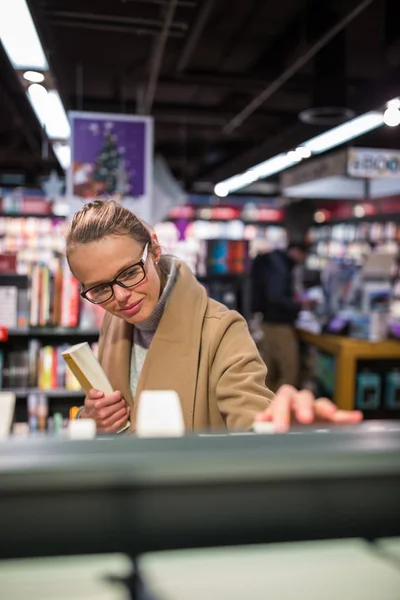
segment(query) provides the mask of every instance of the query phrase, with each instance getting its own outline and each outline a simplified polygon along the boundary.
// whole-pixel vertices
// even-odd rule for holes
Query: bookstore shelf
[[[29,388],[7,388],[0,391],[5,392],[10,392],[14,393],[17,399],[26,399],[28,395],[32,394],[43,395],[49,398],[55,398],[68,400],[74,398],[83,398],[85,394],[82,390],[69,390],[61,388],[59,389],[51,389]]]
[[[82,338],[89,337],[91,338],[99,336],[99,329],[89,329],[58,327],[35,327],[30,329],[23,328],[13,329],[9,329],[7,333],[9,338],[12,337],[77,337]]]

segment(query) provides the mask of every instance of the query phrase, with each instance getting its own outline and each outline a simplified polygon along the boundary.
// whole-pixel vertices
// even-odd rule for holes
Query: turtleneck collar
[[[135,324],[134,328],[142,332],[154,333],[156,330],[168,301],[176,280],[177,274],[177,268],[172,258],[170,261],[170,268],[167,281],[152,314],[151,314],[149,318],[139,323]]]

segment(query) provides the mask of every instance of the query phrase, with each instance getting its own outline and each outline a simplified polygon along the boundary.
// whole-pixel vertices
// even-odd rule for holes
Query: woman
[[[89,391],[79,417],[95,419],[99,431],[115,432],[123,428],[129,418],[134,427],[139,395],[144,390],[176,390],[180,398],[186,429],[190,431],[228,429],[250,429],[255,419],[274,422],[277,431],[288,430],[292,416],[302,423],[308,423],[317,418],[340,422],[357,422],[362,418],[360,413],[339,411],[327,400],[315,400],[309,392],[299,392],[289,387],[282,388],[275,397],[265,386],[266,368],[249,333],[246,321],[237,313],[209,298],[185,263],[163,255],[156,236],[133,213],[114,201],[96,201],[86,205],[74,215],[66,239],[67,258],[72,272],[81,284],[83,298],[104,308],[105,314],[99,341],[99,359],[115,391],[109,396],[95,390]]]

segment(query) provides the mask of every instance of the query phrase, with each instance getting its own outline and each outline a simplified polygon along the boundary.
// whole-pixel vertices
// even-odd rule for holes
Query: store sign
[[[71,127],[71,166],[68,174],[67,195],[86,200],[97,198],[114,198],[119,199],[144,218],[148,217],[147,213],[151,212],[153,165],[153,119],[148,117],[115,114],[76,112],[69,112]]]
[[[348,175],[352,177],[363,178],[400,178],[400,151],[394,150],[386,150],[362,148],[351,148],[348,153],[347,170]]]
[[[297,166],[290,169],[282,174],[281,180],[282,188],[290,188],[297,185],[323,179],[330,177],[344,175],[346,164],[346,154],[343,152],[339,152],[332,155],[324,157],[309,160],[302,163]]]

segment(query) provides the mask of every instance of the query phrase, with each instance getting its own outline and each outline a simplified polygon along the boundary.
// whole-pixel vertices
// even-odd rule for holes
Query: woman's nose
[[[130,290],[122,287],[117,284],[114,284],[114,295],[115,299],[119,302],[124,302],[130,295]]]

